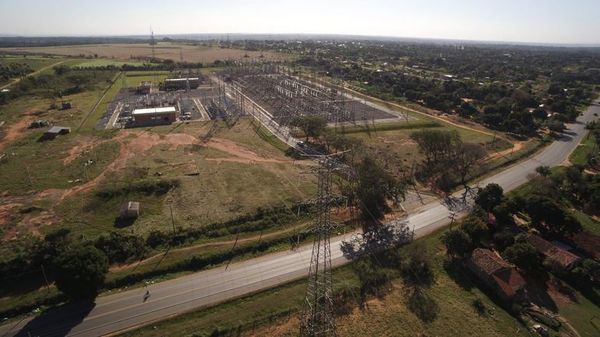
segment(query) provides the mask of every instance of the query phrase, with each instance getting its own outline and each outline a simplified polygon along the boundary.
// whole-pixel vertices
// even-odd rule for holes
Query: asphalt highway
[[[305,245],[296,250],[277,253],[217,268],[196,273],[175,279],[151,285],[149,298],[144,300],[145,289],[141,288],[99,297],[92,303],[73,304],[50,310],[38,317],[25,319],[21,322],[8,324],[0,327],[0,336],[10,337],[15,336],[100,336],[112,334],[196,309],[212,305],[247,294],[266,289],[306,276],[308,272],[312,245]],[[574,124],[570,124],[561,139],[555,141],[534,156],[507,168],[501,172],[480,181],[479,187],[491,182],[499,183],[506,191],[512,190],[526,182],[531,174],[535,173],[535,168],[541,165],[556,166],[564,162],[586,134],[585,123],[598,118],[593,114],[600,114],[600,107],[596,101]],[[436,201],[423,206],[408,217],[409,223],[417,236],[423,236],[450,223],[450,211],[443,203]],[[340,266],[347,262],[340,249],[340,243],[349,237],[351,233],[331,238],[333,266]],[[460,191],[454,195],[461,195]]]

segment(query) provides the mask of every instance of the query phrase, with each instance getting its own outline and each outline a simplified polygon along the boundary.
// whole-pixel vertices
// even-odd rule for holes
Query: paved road
[[[151,297],[144,302],[144,289],[137,289],[98,298],[95,303],[87,304],[71,305],[52,310],[40,317],[1,327],[0,336],[100,336],[113,333],[209,305],[284,283],[305,276],[308,271],[311,245],[307,245],[295,251],[282,252],[230,265],[226,271],[224,267],[205,271],[150,286]],[[482,181],[481,187],[490,182],[499,183],[506,191],[511,190],[526,182],[537,166],[542,165],[555,166],[564,162],[579,143],[585,134],[585,123],[597,118],[594,113],[600,114],[600,107],[597,102],[581,116],[576,124],[571,124],[562,139],[556,141],[534,157],[514,165],[499,173]],[[408,217],[410,224],[414,229],[417,236],[423,236],[449,223],[449,210],[439,202],[433,202],[424,206],[416,213]],[[340,250],[340,243],[347,236],[341,235],[332,239],[332,251],[333,265],[338,266],[347,262]]]

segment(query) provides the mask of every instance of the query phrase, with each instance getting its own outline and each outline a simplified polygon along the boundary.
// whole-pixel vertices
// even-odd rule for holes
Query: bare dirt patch
[[[4,204],[0,205],[0,226],[4,226],[8,224],[10,221],[11,215],[14,209],[23,205],[22,203],[11,202]]]
[[[23,113],[21,118],[17,122],[5,127],[2,129],[0,129],[0,150],[4,149],[8,145],[12,142],[22,137],[22,136],[28,129],[29,124],[35,119],[34,112],[36,111],[30,111]]]
[[[519,151],[523,149],[525,142],[519,141],[521,142],[516,142],[512,143],[513,147],[505,150],[493,153],[488,156],[487,156],[485,160],[488,161],[501,157],[507,156]]]
[[[297,315],[293,315],[289,319],[280,321],[273,325],[262,327],[256,330],[243,334],[243,336],[248,337],[271,336],[273,337],[278,336],[293,336],[294,332],[298,330],[300,323]]]
[[[81,154],[91,150],[102,142],[94,138],[88,137],[79,139],[77,144],[68,150],[67,155],[63,161],[63,165],[67,165],[77,159]]]
[[[238,144],[232,141],[220,138],[212,138],[204,144],[205,146],[222,151],[237,158],[220,158],[208,159],[206,160],[219,161],[231,161],[244,163],[261,162],[276,163],[280,163],[285,162],[280,160],[270,159],[258,156],[256,153],[248,149],[244,148]]]

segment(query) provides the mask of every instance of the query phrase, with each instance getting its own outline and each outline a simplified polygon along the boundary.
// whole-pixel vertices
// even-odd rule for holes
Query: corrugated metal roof
[[[181,78],[165,79],[165,82],[170,82],[187,81],[197,81],[200,79],[197,77],[193,77],[195,78]]]
[[[137,109],[132,112],[133,115],[149,114],[166,113],[172,112],[176,112],[176,108],[174,107],[160,107],[158,108]]]
[[[53,126],[47,131],[45,132],[50,133],[55,133],[57,134],[64,130],[70,132],[70,128],[68,127],[57,126]]]

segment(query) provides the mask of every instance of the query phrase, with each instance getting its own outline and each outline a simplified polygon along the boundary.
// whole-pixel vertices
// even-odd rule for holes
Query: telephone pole
[[[337,162],[326,156],[319,159],[319,166],[317,170],[318,180],[318,198],[316,203],[317,213],[313,229],[315,235],[309,272],[308,283],[304,305],[304,309],[301,315],[300,330],[300,335],[304,337],[328,337],[336,335],[335,324],[333,310],[330,237],[333,226],[331,221],[330,210],[333,198],[331,192],[332,174]]]

